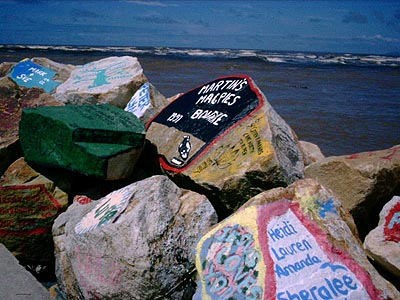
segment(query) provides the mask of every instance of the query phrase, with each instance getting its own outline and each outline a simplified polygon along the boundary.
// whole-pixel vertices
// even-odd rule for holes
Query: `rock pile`
[[[109,57],[80,66],[63,65],[43,58],[0,64],[0,241],[26,266],[40,277],[38,269],[52,271],[57,299],[240,299],[319,300],[400,299],[400,293],[368,261],[367,256],[387,268],[394,283],[399,280],[398,255],[386,256],[380,253],[399,252],[398,197],[389,200],[400,192],[400,145],[380,151],[325,158],[317,146],[298,139],[293,130],[275,111],[252,79],[244,75],[221,77],[167,100],[147,79],[136,57]],[[378,224],[378,213],[385,205],[379,226],[361,243],[369,231]]]

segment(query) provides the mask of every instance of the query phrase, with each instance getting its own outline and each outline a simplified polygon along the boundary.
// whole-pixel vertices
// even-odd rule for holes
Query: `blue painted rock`
[[[144,144],[144,125],[134,115],[113,106],[105,104],[106,105],[93,105],[33,108],[24,110],[20,124],[20,142],[27,161],[40,165],[55,167],[59,167],[80,173],[84,175],[96,177],[102,179],[122,179],[130,176]]]
[[[317,180],[326,187],[334,191],[345,208],[350,211],[357,225],[362,240],[370,230],[372,230],[379,220],[378,214],[386,203],[394,194],[400,185],[400,145],[396,145],[388,149],[358,153],[348,155],[328,157],[308,166],[305,171],[305,176]]]
[[[54,259],[53,254],[53,242],[51,230],[54,221],[59,214],[67,208],[68,204],[68,195],[63,191],[52,181],[36,171],[26,164],[23,157],[12,163],[0,179],[0,243],[3,243],[20,261],[30,265],[39,265],[51,267]]]
[[[157,146],[162,168],[174,179],[193,188],[193,182],[208,194],[215,207],[224,210],[233,211],[255,194],[272,187],[285,186],[303,177],[304,165],[295,134],[286,122],[277,114],[267,101],[264,95],[249,76],[240,75],[220,78],[200,86],[177,98],[150,121],[147,125],[146,138]],[[219,194],[218,199],[212,199],[215,194]]]
[[[166,299],[190,299],[193,294],[192,280],[195,275],[192,251],[201,235],[216,223],[217,218],[213,207],[204,195],[181,189],[165,176],[155,176],[136,182],[113,192],[98,200],[85,204],[74,202],[65,213],[61,214],[54,223],[53,234],[55,243],[56,273],[60,287],[64,294],[73,299],[139,299],[143,300]]]
[[[395,196],[387,203],[386,203],[379,215],[380,218],[378,226],[370,232],[367,235],[364,242],[364,247],[370,257],[387,271],[391,273],[396,279],[400,279],[400,196]]]
[[[369,262],[360,242],[352,233],[348,224],[352,223],[351,217],[341,206],[331,193],[312,179],[298,181],[287,188],[280,188],[261,193],[250,200],[234,214],[215,226],[201,238],[196,248],[196,265],[199,275],[198,288],[193,300],[213,299],[223,300],[234,299],[276,299],[280,300],[323,299],[358,300],[399,299],[400,294],[393,285],[384,280]]]
[[[141,66],[137,58],[128,56],[122,57],[109,57],[80,66],[73,70],[69,78],[64,83],[57,87],[55,98],[59,101],[70,104],[96,104],[107,103],[122,108],[124,108],[132,96],[147,80],[144,74]]]

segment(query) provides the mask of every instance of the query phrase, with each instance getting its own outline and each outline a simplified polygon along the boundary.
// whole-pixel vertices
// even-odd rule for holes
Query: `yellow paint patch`
[[[267,126],[265,116],[260,116],[253,122],[248,125],[236,130],[225,138],[233,141],[232,143],[220,144],[216,147],[211,148],[210,153],[205,155],[192,169],[191,177],[197,180],[204,181],[218,182],[220,180],[230,174],[240,174],[242,170],[248,169],[256,160],[258,162],[271,159],[274,151],[272,145],[265,137],[262,130],[266,130]]]

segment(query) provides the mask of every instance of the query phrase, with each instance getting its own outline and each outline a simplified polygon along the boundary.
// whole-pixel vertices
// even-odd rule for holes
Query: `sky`
[[[400,1],[349,1],[253,1],[237,0],[191,1],[187,0],[173,1],[151,0],[147,1],[121,0],[63,0],[0,0],[0,44],[46,45],[131,46],[247,49],[374,54],[400,53]]]

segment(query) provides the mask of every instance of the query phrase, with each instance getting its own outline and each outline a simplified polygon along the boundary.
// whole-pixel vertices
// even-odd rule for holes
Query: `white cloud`
[[[399,43],[400,41],[400,39],[396,38],[382,36],[381,34],[377,34],[373,36],[365,36],[365,35],[360,37],[360,39],[364,40],[373,41],[381,41],[393,43]]]

